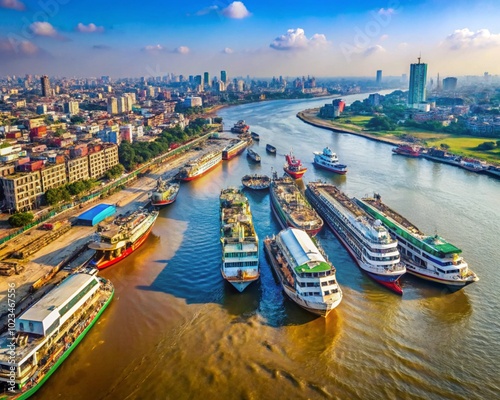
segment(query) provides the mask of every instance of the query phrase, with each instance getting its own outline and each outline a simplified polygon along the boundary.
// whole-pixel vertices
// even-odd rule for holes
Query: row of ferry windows
[[[224,253],[224,257],[227,258],[236,258],[253,257],[257,257],[258,253],[256,252],[230,252],[228,253]]]
[[[225,263],[225,268],[236,267],[248,267],[257,266],[259,262],[255,261],[250,261],[252,262],[231,262]]]
[[[399,255],[388,257],[374,257],[367,254],[366,253],[366,258],[367,258],[374,261],[392,261],[397,260],[399,259]]]
[[[328,290],[323,293],[319,292],[305,292],[301,293],[301,295],[306,297],[309,296],[318,296],[327,295],[331,294],[338,293],[338,289],[334,289],[332,290]]]
[[[301,287],[319,287],[320,285],[320,283],[318,282],[303,282],[297,281],[297,285]],[[336,283],[335,280],[331,280],[329,281],[325,281],[321,282],[321,287],[322,286],[334,285]]]
[[[320,277],[324,277],[332,275],[330,271],[323,271],[325,272],[309,273],[299,273],[298,276],[302,278]]]

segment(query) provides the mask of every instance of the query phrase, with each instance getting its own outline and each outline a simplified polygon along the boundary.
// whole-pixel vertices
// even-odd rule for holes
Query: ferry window
[[[19,327],[20,331],[24,331],[24,324],[22,321],[19,325]]]
[[[34,331],[34,327],[33,322],[29,322],[29,328],[32,333]]]
[[[328,290],[324,292],[324,295],[329,295],[330,294],[330,290],[329,292]]]

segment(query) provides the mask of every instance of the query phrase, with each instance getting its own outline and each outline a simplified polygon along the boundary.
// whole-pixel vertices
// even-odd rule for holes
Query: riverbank
[[[363,137],[372,140],[394,145],[405,143],[405,142],[398,138],[394,136],[390,135],[386,135],[382,136],[366,132],[360,132],[352,130],[337,126],[331,121],[322,119],[317,116],[319,110],[317,107],[312,109],[307,109],[303,111],[297,113],[296,116],[304,122],[313,126],[321,128],[330,130],[334,132],[347,133]]]
[[[4,244],[0,249],[0,262],[17,264],[17,272],[0,280],[0,328],[5,325],[10,306],[7,300],[8,288],[15,288],[15,304],[16,316],[24,310],[68,275],[73,270],[92,257],[94,251],[87,251],[87,245],[91,241],[96,230],[96,226],[84,226],[72,224],[70,229],[52,242],[42,247],[32,254],[22,259],[9,258],[13,254],[48,234],[46,230],[34,228],[19,235],[14,239]],[[136,179],[129,185],[122,190],[116,192],[102,200],[97,198],[82,208],[75,207],[56,217],[57,220],[73,221],[82,213],[100,203],[115,204],[117,208],[117,213],[125,214],[147,204],[149,200],[149,195],[156,185],[157,179],[161,176],[166,179],[172,178],[177,174],[180,167],[190,160],[199,157],[207,148],[199,150],[191,149],[184,153],[152,170],[146,175]],[[221,149],[228,143],[223,140],[212,141],[209,147]],[[33,291],[34,283],[43,282],[42,286]]]

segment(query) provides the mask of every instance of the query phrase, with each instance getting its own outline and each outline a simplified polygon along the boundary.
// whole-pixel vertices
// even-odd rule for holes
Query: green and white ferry
[[[0,336],[0,383],[3,391],[0,395],[0,399],[26,399],[35,393],[50,377],[76,347],[99,318],[111,301],[114,294],[114,288],[110,282],[94,274],[78,273],[69,276],[60,284],[45,295],[37,302],[15,319],[15,329],[10,329]]]
[[[438,235],[430,236],[424,234],[413,224],[383,203],[379,194],[375,194],[372,198],[355,199],[358,205],[375,218],[381,221],[398,241],[398,246],[401,257],[406,266],[407,272],[424,279],[446,285],[453,289],[458,289],[479,280],[476,274],[469,268],[467,263],[460,254],[461,250]]]

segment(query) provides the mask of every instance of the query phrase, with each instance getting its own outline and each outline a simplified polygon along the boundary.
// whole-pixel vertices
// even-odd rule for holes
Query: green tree
[[[395,125],[388,117],[384,116],[376,116],[372,118],[371,118],[367,125],[366,125],[368,129],[372,130],[376,130],[387,131],[393,130],[397,127]]]
[[[440,145],[440,149],[445,150],[449,150],[450,146],[449,145],[445,143],[441,143]]]
[[[34,218],[33,214],[29,212],[19,212],[21,213],[16,213],[11,216],[8,220],[9,224],[13,227],[21,227],[26,225],[32,222]]]
[[[488,142],[484,142],[478,145],[477,148],[478,150],[487,151],[492,150],[496,148],[496,146],[495,142],[489,141]]]

